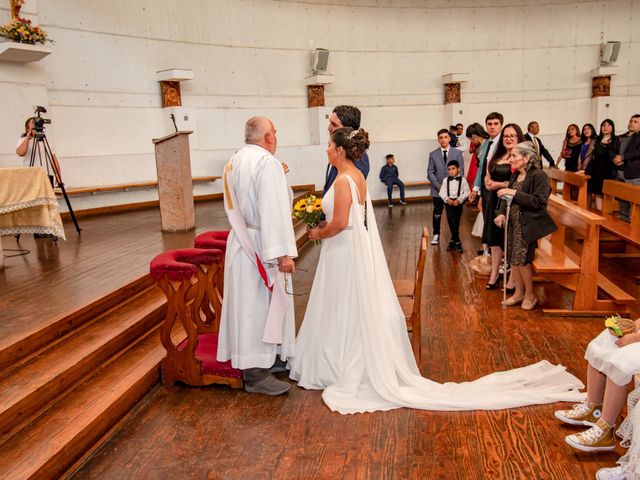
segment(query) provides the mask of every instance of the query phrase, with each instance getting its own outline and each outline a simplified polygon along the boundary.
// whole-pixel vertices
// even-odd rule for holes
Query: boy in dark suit
[[[443,182],[440,192],[440,198],[444,201],[446,210],[447,220],[451,234],[451,239],[447,248],[448,251],[456,250],[462,252],[463,250],[459,235],[459,230],[460,222],[463,210],[463,204],[470,194],[469,186],[466,180],[460,173],[459,162],[454,160],[448,162],[447,167],[449,176]]]

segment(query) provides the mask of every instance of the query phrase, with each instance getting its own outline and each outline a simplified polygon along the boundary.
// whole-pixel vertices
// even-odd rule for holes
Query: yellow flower
[[[301,199],[295,204],[294,209],[294,210],[299,211],[305,210],[307,206],[305,199]]]
[[[318,211],[322,210],[322,204],[321,199],[316,199],[313,205],[314,210]]]

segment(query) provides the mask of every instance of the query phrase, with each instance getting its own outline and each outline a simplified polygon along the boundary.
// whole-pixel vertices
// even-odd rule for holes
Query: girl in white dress
[[[386,410],[402,407],[436,410],[500,409],[532,404],[581,400],[585,396],[577,391],[584,385],[561,366],[555,366],[545,361],[522,368],[492,374],[471,382],[440,384],[422,377],[415,362],[406,328],[405,318],[397,299],[389,273],[365,180],[353,163],[364,154],[369,145],[368,135],[363,129],[340,128],[332,133],[327,152],[329,163],[337,168],[338,177],[322,201],[328,224],[308,232],[311,239],[321,239],[323,243],[318,265],[305,316],[297,338],[296,357],[290,360],[290,376],[303,388],[324,390],[322,397],[331,410],[345,414]]]

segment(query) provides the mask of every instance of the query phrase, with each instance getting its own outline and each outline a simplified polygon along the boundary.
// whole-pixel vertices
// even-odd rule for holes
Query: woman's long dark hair
[[[507,149],[504,144],[503,137],[505,130],[508,128],[515,130],[517,136],[516,141],[516,145],[524,141],[524,136],[521,128],[517,124],[513,123],[509,123],[504,126],[501,132],[500,141],[496,149],[494,154],[489,163],[487,167],[487,172],[490,172],[495,163],[507,153]]]
[[[474,135],[475,135],[482,138],[487,139],[489,138],[489,135],[481,124],[477,123],[472,123],[474,124],[469,125],[466,130],[466,138],[470,138]]]
[[[612,142],[614,138],[615,140],[615,126],[614,122],[610,119],[606,118],[608,119],[603,120],[600,125],[600,131],[597,137],[597,141],[600,142],[602,141],[604,134],[603,136],[602,128],[605,123],[608,123],[612,128],[611,136]]]
[[[566,130],[565,136],[565,140],[567,143],[568,144],[570,138],[569,129],[572,127],[574,127],[579,137],[581,133],[581,131],[578,125],[576,124],[569,124]]]
[[[588,123],[583,126],[583,127],[580,134],[581,141],[584,145],[585,142],[586,144],[587,138],[583,133],[586,126],[588,128],[591,130],[591,135],[590,140],[594,142],[595,142],[597,135],[596,129],[593,125],[593,124]]]

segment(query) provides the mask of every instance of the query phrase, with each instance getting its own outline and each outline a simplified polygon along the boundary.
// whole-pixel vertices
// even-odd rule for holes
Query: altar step
[[[158,329],[166,311],[166,301],[163,293],[145,279],[140,279],[132,297],[123,299],[121,295],[108,295],[111,301],[93,302],[101,307],[82,309],[82,316],[93,317],[70,331],[66,331],[66,322],[61,323],[60,338],[52,344],[33,352],[18,363],[0,373],[0,479],[49,479],[58,478],[99,441],[149,391],[159,382],[159,363],[166,353],[159,341]],[[119,297],[121,301],[114,305],[112,300]],[[68,317],[79,318],[78,311]],[[48,327],[47,336],[55,331]],[[177,332],[177,336],[184,336],[184,332]]]

